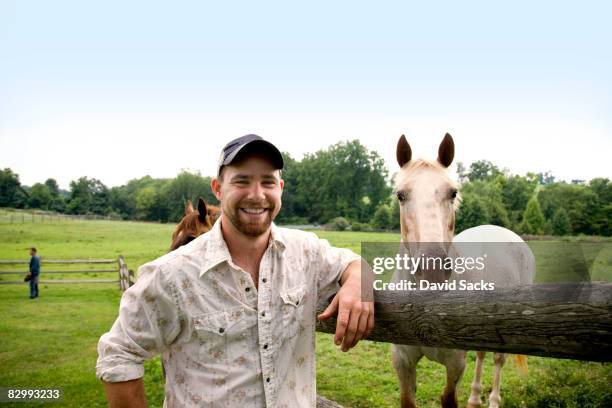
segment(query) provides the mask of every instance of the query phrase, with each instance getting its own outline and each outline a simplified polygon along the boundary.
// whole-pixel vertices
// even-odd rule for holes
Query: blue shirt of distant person
[[[29,266],[29,270],[31,275],[31,279],[29,283],[30,285],[30,299],[38,298],[39,294],[38,287],[38,282],[40,271],[40,259],[37,253],[37,249],[33,247],[30,250],[30,255],[31,257]]]

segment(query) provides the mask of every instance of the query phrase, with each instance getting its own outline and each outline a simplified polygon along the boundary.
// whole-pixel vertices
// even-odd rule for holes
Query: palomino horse
[[[221,208],[211,205],[207,205],[201,197],[198,200],[198,209],[194,209],[190,200],[188,200],[185,206],[185,216],[178,224],[172,236],[172,240],[170,252],[188,243],[197,237],[209,231],[221,214]]]
[[[462,273],[460,278],[472,282],[493,282],[496,288],[514,286],[532,283],[535,269],[534,257],[525,243],[512,231],[496,226],[481,226],[469,229],[454,237],[455,221],[455,212],[459,205],[458,186],[450,177],[447,170],[454,157],[454,141],[447,133],[439,147],[436,162],[419,159],[412,160],[411,148],[403,135],[399,138],[396,154],[400,170],[396,177],[396,192],[400,205],[400,218],[402,247],[415,252],[414,256],[440,257],[446,259],[462,252],[456,246],[470,241],[476,246],[461,246],[469,248],[475,248],[485,242],[508,243],[501,255],[487,258],[487,267],[483,270]],[[440,348],[400,345],[392,345],[393,363],[400,380],[401,408],[416,407],[416,365],[423,356],[446,366],[446,386],[441,397],[442,407],[457,407],[457,387],[465,369],[466,351]],[[412,271],[397,269],[390,281],[397,282],[405,279],[415,281],[418,287],[421,280],[439,283],[458,279],[457,271],[445,266],[428,270],[423,268]],[[478,351],[474,381],[467,407],[481,407],[481,380],[482,365],[485,353]],[[489,408],[498,408],[500,401],[500,391],[501,370],[505,360],[504,353],[495,353],[495,375],[489,401]],[[519,367],[526,369],[524,356],[518,356]]]

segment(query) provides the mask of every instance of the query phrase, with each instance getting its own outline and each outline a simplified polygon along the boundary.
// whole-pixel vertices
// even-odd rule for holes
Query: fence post
[[[121,291],[123,292],[133,285],[134,281],[130,278],[134,276],[134,271],[128,269],[127,263],[125,261],[124,257],[120,255],[118,259],[119,269],[119,282]]]
[[[120,289],[123,293],[129,286],[126,283],[126,277],[128,272],[127,270],[127,266],[123,257],[124,256],[119,256],[118,258],[119,270],[119,283]]]

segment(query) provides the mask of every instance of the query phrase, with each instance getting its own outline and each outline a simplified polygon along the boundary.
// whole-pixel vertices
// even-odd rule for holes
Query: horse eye
[[[400,202],[404,202],[406,199],[405,193],[400,191],[399,190],[396,194],[398,199]]]
[[[452,189],[450,193],[450,197],[451,199],[455,199],[457,195],[458,191],[456,189]]]

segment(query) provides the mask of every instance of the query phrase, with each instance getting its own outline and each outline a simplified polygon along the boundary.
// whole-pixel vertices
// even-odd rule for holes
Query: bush
[[[377,208],[371,221],[371,224],[374,228],[382,230],[391,229],[393,226],[393,222],[391,218],[391,210],[388,206],[383,204]]]
[[[351,230],[357,232],[361,231],[362,232],[369,232],[373,231],[372,227],[368,224],[366,223],[356,222],[356,221],[351,223]]]
[[[364,224],[359,222],[352,222],[351,225],[351,230],[356,232],[361,231],[363,231],[363,228]]]
[[[333,219],[327,224],[327,229],[335,231],[343,231],[347,230],[350,226],[350,225],[347,219],[343,217],[337,217]]]

